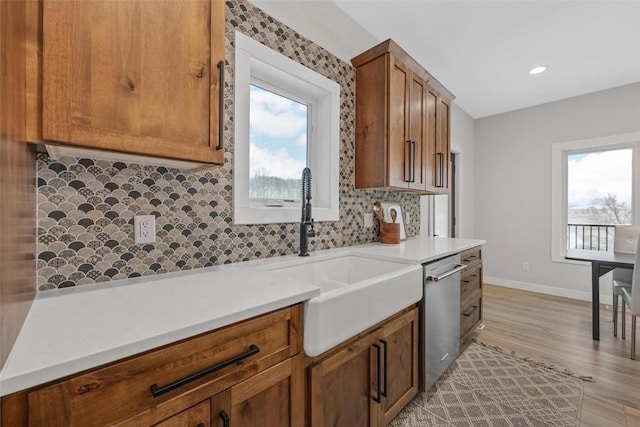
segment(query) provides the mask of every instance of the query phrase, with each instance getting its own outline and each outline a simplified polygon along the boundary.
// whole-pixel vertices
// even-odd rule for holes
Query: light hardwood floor
[[[579,375],[592,376],[595,382],[584,382],[584,396],[581,415],[581,426],[588,427],[640,427],[640,360],[630,360],[630,316],[627,317],[627,339],[622,341],[620,331],[617,338],[613,337],[612,311],[603,304],[600,311],[601,342],[591,340],[591,303],[495,286],[485,285],[483,302],[484,306],[484,329],[477,334],[478,340],[500,347],[506,351],[515,351],[517,355],[528,356],[535,360],[550,363],[562,368],[566,368]]]

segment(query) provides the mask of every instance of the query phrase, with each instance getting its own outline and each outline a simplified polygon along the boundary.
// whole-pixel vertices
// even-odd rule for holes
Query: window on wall
[[[634,133],[594,139],[557,143],[552,146],[552,257],[553,261],[564,261],[564,255],[568,249],[582,249],[612,251],[616,225],[640,224],[640,174],[633,172],[640,170],[640,133]]]
[[[312,192],[313,216],[316,221],[338,220],[339,145],[340,87],[337,83],[272,50],[241,33],[236,32],[235,69],[235,115],[234,172],[234,222],[238,224],[251,224],[293,222],[300,222],[301,206],[301,177],[304,166],[312,170]]]

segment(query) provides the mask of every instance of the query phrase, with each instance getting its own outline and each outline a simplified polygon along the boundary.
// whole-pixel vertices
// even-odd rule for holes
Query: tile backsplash
[[[234,35],[237,30],[302,64],[339,83],[341,87],[340,172],[340,221],[316,223],[317,237],[310,239],[310,250],[319,250],[377,241],[378,228],[363,228],[363,214],[371,211],[373,200],[398,201],[412,218],[405,225],[408,236],[419,234],[419,197],[403,193],[354,189],[355,97],[355,71],[351,66],[243,0],[228,0],[226,4],[226,21],[225,144],[225,164],[203,172],[189,172],[163,167],[80,158],[62,158],[54,161],[45,154],[38,155],[37,166],[38,227],[37,232],[37,284],[40,291],[189,269],[296,253],[299,241],[298,223],[255,225],[234,225],[232,208],[233,174],[233,81]],[[136,245],[133,239],[133,217],[137,214],[152,214],[156,216],[156,243]]]

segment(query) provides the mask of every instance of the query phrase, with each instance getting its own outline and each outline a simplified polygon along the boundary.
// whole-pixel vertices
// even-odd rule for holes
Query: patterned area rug
[[[576,377],[568,371],[562,372],[553,367],[504,353],[500,349],[483,344],[473,343],[458,358],[429,391],[419,394],[389,425],[394,427],[457,426],[479,427],[484,426],[544,426],[574,427],[579,425],[584,380],[590,381],[591,377]]]

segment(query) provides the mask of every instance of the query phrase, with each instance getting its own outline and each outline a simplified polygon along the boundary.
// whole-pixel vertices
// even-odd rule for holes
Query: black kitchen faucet
[[[302,214],[300,226],[300,249],[299,256],[309,256],[308,249],[308,238],[317,236],[314,227],[314,221],[312,217],[311,198],[311,171],[307,166],[302,173]]]

